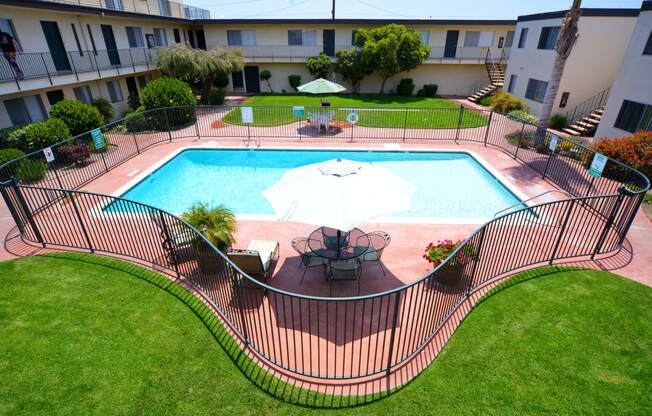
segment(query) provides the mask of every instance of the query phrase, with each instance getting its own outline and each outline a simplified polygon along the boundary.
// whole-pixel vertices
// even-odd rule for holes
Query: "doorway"
[[[49,48],[50,52],[56,71],[70,71],[71,68],[60,32],[57,23],[53,21],[40,21],[44,35]]]
[[[455,58],[456,54],[457,45],[459,36],[459,30],[448,30],[446,37],[444,53],[444,58]]]
[[[323,52],[330,57],[335,56],[335,30],[324,29],[323,32]]]
[[[111,25],[106,25],[102,24],[101,27],[102,32],[107,50],[108,57],[109,61],[112,66],[120,66],[120,60],[114,35]]]
[[[251,93],[260,93],[259,72],[259,66],[244,66],[244,72],[246,87],[246,92]]]

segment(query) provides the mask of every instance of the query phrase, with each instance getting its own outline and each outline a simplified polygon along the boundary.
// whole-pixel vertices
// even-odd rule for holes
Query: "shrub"
[[[12,132],[9,137],[8,142],[13,144],[13,147],[21,150],[26,153],[30,153],[53,145],[69,138],[70,133],[65,123],[61,119],[52,118],[44,121],[33,123]]]
[[[556,130],[560,130],[566,127],[567,123],[567,120],[565,116],[561,114],[557,113],[552,116],[551,117],[549,121],[549,127]]]
[[[209,203],[197,202],[190,207],[188,211],[181,214],[181,218],[203,234],[205,238],[221,251],[226,252],[229,246],[235,242],[234,234],[236,230],[236,219],[234,214],[227,208],[222,205],[212,206]]]
[[[130,93],[128,97],[127,102],[129,107],[131,111],[136,111],[141,105],[141,101],[139,95],[136,93]]]
[[[480,101],[480,104],[484,106],[491,106],[492,102],[493,102],[494,96],[492,95],[491,95],[483,97]]]
[[[298,91],[298,87],[300,86],[301,82],[301,75],[293,74],[289,75],[288,76],[288,80],[291,87]]]
[[[464,243],[464,240],[458,240],[456,243],[451,240],[441,240],[436,243],[438,244],[431,243],[427,246],[423,258],[436,267],[449,257],[456,250]],[[450,260],[448,264],[452,266],[466,264],[472,260],[474,260],[477,254],[474,246],[468,241],[453,259]]]
[[[125,124],[129,132],[136,133],[145,131],[149,130],[148,120],[145,114],[143,114],[146,110],[144,106],[140,106],[136,111],[126,114]]]
[[[143,104],[147,110],[166,107],[185,107],[166,110],[167,118],[170,128],[183,126],[194,120],[194,107],[196,100],[190,87],[182,81],[172,78],[162,77],[148,83],[141,93]],[[161,116],[154,118],[155,126],[158,130],[165,130],[168,126],[163,113]]]
[[[515,110],[529,111],[529,107],[522,101],[513,97],[511,94],[504,92],[498,92],[494,97],[491,106],[492,110],[504,113],[508,113]]]
[[[43,178],[45,175],[46,169],[46,165],[44,161],[40,159],[36,159],[26,158],[21,161],[18,168],[17,173],[17,177],[23,182],[33,182]]]
[[[424,84],[422,88],[418,90],[417,95],[423,97],[435,97],[438,89],[438,85],[436,84]]]
[[[0,150],[0,166],[1,166],[11,161],[19,158],[25,155],[25,153],[18,149],[10,148],[6,149]]]
[[[397,87],[397,93],[400,95],[404,96],[408,96],[412,95],[413,89],[414,91],[415,86],[412,79],[410,78],[404,78],[402,79],[401,79]]]
[[[224,89],[212,87],[210,91],[208,100],[208,104],[211,105],[223,105],[225,101],[226,92]]]
[[[261,81],[265,81],[271,93],[274,93],[270,81],[272,75],[271,71],[267,70],[263,70],[259,75],[259,78]]]
[[[330,71],[331,61],[329,56],[322,52],[319,55],[311,57],[307,59],[307,67],[309,71],[315,79],[320,78],[326,79]]]
[[[530,114],[524,111],[520,110],[513,110],[508,113],[508,117],[515,120],[521,120],[527,122],[531,124],[538,125],[539,121],[537,117]]]
[[[536,152],[542,154],[546,154],[546,155],[550,153],[550,150],[547,144],[541,143],[536,146]]]
[[[12,132],[20,129],[26,126],[24,125],[17,125],[12,127],[4,128],[0,129],[0,149],[5,149],[14,147],[13,146],[13,145],[9,140],[9,136]]]
[[[595,151],[640,171],[642,174],[646,175],[648,179],[652,179],[652,132],[647,132],[639,131],[632,136],[620,138],[610,139],[604,138],[592,147]],[[608,163],[603,174],[609,177],[613,177],[623,170],[623,168],[612,163]],[[588,162],[589,167],[592,161],[592,156]]]
[[[91,105],[96,108],[97,108],[100,113],[103,117],[103,124],[105,124],[112,118],[114,114],[114,110],[112,105],[109,101],[104,98],[99,98],[92,100]]]
[[[228,85],[230,81],[227,73],[218,73],[216,77],[213,82],[213,86],[214,86],[219,89],[225,89]]]
[[[71,145],[64,145],[59,147],[59,151],[68,161],[72,162],[76,165],[80,165],[90,158],[90,148],[88,143],[81,141],[79,141]]]
[[[71,135],[75,136],[82,134],[99,127],[103,124],[103,118],[98,109],[94,107],[75,100],[64,99],[53,105],[50,109],[50,117],[62,120],[68,128]]]

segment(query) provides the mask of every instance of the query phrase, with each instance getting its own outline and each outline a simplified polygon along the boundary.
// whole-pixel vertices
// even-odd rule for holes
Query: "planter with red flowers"
[[[464,268],[471,262],[476,260],[477,254],[474,246],[470,243],[464,244],[465,240],[458,240],[456,243],[451,240],[440,240],[435,243],[431,243],[427,246],[426,251],[423,257],[436,268],[442,263],[461,246],[463,247],[442,267],[436,272],[435,277],[440,283],[447,285],[454,285],[458,284],[463,274]]]

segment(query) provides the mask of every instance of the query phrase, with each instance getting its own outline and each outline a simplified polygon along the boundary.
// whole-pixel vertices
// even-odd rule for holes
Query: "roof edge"
[[[640,11],[639,9],[613,8],[581,8],[581,17],[637,17]],[[518,16],[517,22],[531,21],[544,20],[556,18],[564,18],[569,9],[557,11],[540,13]]]
[[[388,24],[393,23],[407,25],[452,25],[456,24],[461,25],[507,25],[512,26],[516,24],[516,20],[500,19],[437,19],[333,19],[321,19],[307,18],[305,19],[215,19],[195,20],[194,22],[198,24],[296,24],[330,24],[334,25],[349,24]]]

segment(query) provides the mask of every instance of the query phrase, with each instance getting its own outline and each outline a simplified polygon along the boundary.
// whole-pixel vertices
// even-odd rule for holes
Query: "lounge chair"
[[[238,249],[234,249],[226,253],[228,257],[240,270],[252,276],[262,276],[265,283],[279,257],[279,243],[275,241],[252,240],[246,250]]]
[[[359,259],[363,262],[371,262],[375,261],[379,264],[384,275],[386,274],[383,266],[381,261],[381,257],[385,248],[389,245],[391,239],[388,233],[381,231],[375,231],[367,234],[367,236],[369,239],[370,246],[366,253]]]
[[[358,280],[358,296],[360,293],[360,280],[362,263],[357,259],[353,260],[341,261],[330,261],[328,265],[328,278],[330,281],[330,297],[332,294],[333,282],[336,280]]]
[[[293,239],[291,245],[299,254],[303,265],[305,269],[300,282],[301,286],[308,268],[313,267],[318,267],[323,266],[326,272],[327,260],[314,254],[312,250],[308,245],[309,241],[315,248],[315,244],[322,244],[317,240],[313,240],[303,237],[300,237]]]
[[[179,259],[179,255],[178,251],[192,243],[195,237],[194,233],[186,227],[182,229],[174,229],[174,226],[169,221],[165,221],[160,212],[152,209],[149,213],[150,218],[159,229],[159,233],[162,239],[162,246],[165,251],[168,262],[172,264],[183,262],[184,258]]]

